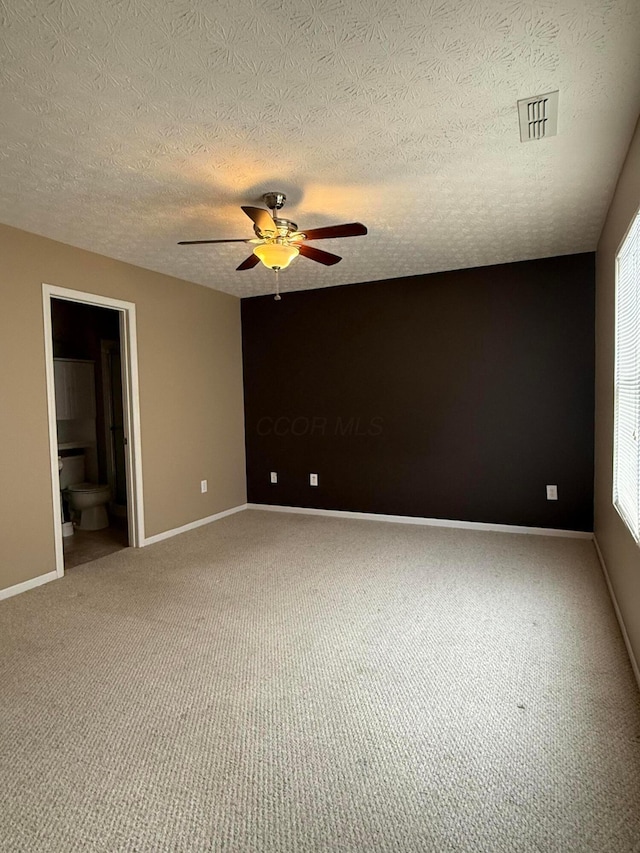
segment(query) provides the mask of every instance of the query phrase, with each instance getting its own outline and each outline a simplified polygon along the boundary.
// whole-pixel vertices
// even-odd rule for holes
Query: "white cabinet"
[[[54,372],[57,420],[73,420],[96,419],[96,404],[94,366],[92,361],[65,359],[54,359]]]

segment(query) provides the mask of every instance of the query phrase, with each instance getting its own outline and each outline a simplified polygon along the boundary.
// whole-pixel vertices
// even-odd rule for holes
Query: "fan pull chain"
[[[274,298],[275,301],[280,301],[281,299],[279,288],[279,269],[275,269],[276,283],[276,292]]]

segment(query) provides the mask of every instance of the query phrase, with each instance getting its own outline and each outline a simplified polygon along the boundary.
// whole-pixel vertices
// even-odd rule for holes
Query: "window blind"
[[[616,508],[636,539],[640,541],[640,299],[640,211],[636,216],[617,256],[616,263],[616,309],[614,415],[614,467],[613,500]]]

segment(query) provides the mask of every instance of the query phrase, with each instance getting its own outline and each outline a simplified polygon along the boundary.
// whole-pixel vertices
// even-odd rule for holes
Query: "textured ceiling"
[[[640,101],[640,2],[633,0],[296,0],[0,0],[1,97],[0,102],[0,221],[62,241],[242,296],[269,292],[275,275],[261,266],[242,273],[234,269],[252,250],[243,244],[179,247],[177,240],[254,236],[240,204],[256,204],[265,190],[284,190],[289,196],[283,214],[306,228],[358,220],[369,226],[369,236],[313,243],[344,258],[331,269],[299,257],[281,277],[282,290],[296,290],[593,250],[635,122]],[[516,100],[559,88],[559,135],[539,142],[519,143]]]

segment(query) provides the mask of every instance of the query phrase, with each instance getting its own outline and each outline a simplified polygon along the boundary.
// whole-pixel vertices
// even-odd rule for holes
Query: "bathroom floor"
[[[86,531],[75,528],[73,536],[63,538],[64,558],[64,566],[66,570],[97,559],[122,549],[128,547],[128,535],[126,519],[112,519],[109,527],[99,531]]]

